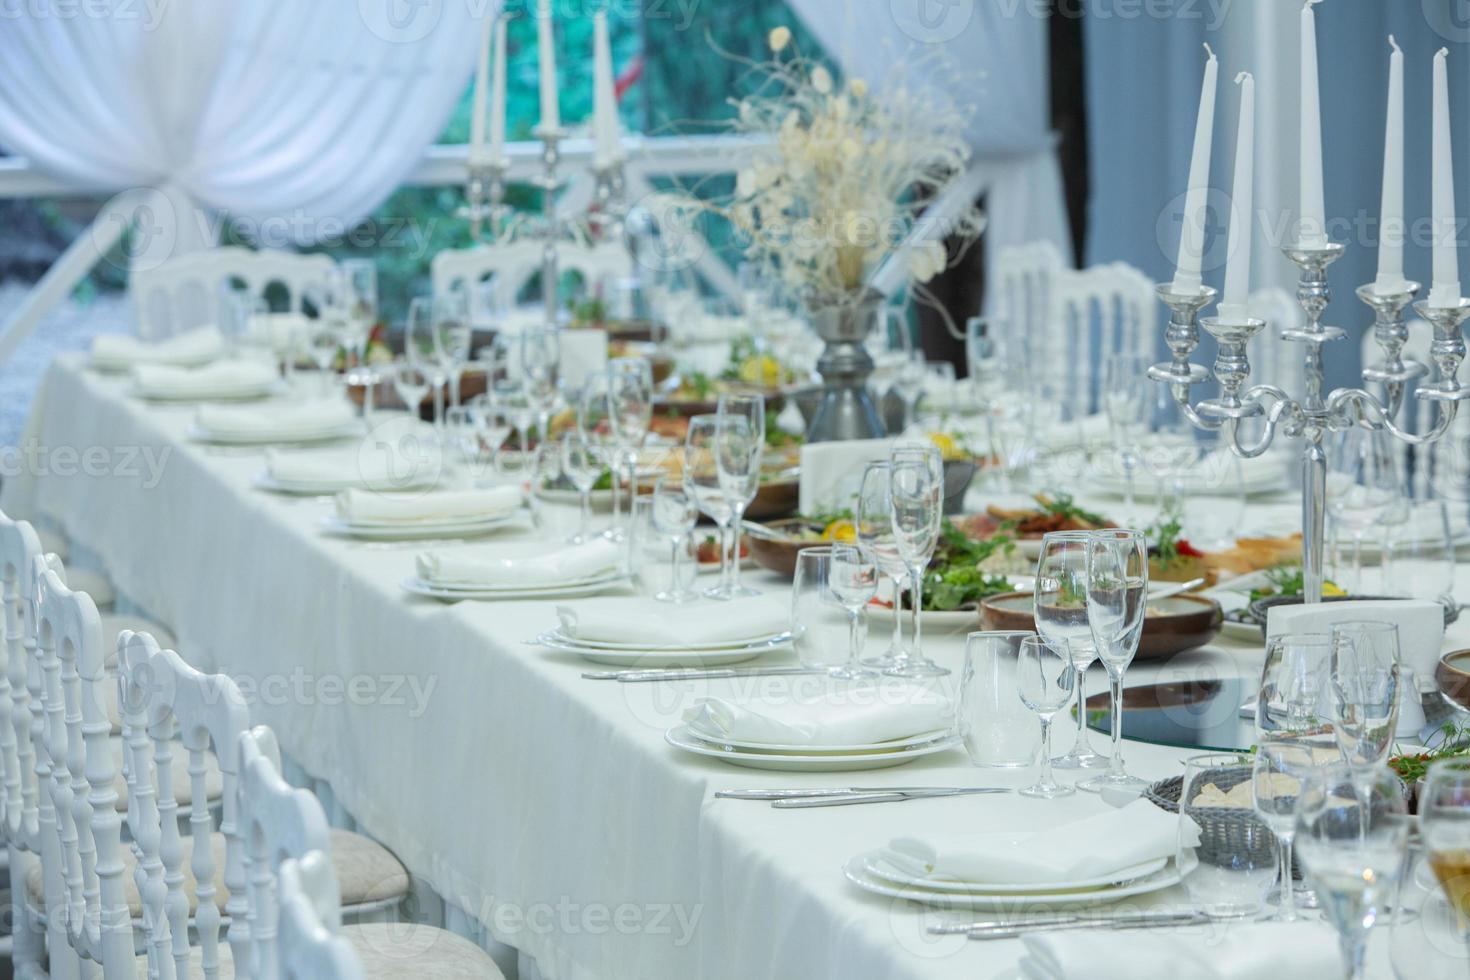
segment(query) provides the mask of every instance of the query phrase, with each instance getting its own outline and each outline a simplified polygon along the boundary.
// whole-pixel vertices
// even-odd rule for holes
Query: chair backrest
[[[237,973],[243,961],[249,964],[244,976],[271,978],[278,976],[282,956],[277,944],[278,916],[277,878],[283,860],[304,858],[313,851],[329,855],[329,826],[322,805],[308,790],[290,787],[281,776],[279,749],[273,732],[268,727],[259,726],[239,736],[241,834],[244,841],[249,894],[249,933],[252,947],[247,961],[236,956]]]
[[[286,294],[288,311],[302,313],[304,296],[310,287],[326,282],[336,264],[329,256],[272,250],[253,251],[245,248],[225,246],[193,252],[135,272],[130,283],[137,314],[139,336],[150,339],[168,337],[205,324],[221,325],[231,315],[226,302],[235,280],[241,281],[250,296],[264,296],[272,286],[279,286]]]
[[[1104,359],[1114,353],[1147,354],[1153,351],[1158,335],[1159,308],[1153,284],[1141,271],[1126,263],[1115,262],[1078,271],[1062,270],[1054,274],[1052,296],[1047,305],[1053,315],[1036,336],[1045,343],[1032,352],[1051,353],[1069,376],[1064,379],[1060,392],[1074,416],[1093,414],[1101,404],[1099,387]]]
[[[1048,240],[1000,248],[993,263],[994,280],[989,284],[991,317],[997,321],[1008,342],[1008,370],[1024,367],[1026,349],[1040,349],[1038,333],[1053,321],[1051,299],[1057,275],[1070,267],[1057,247]]]
[[[435,295],[457,289],[468,291],[472,323],[490,323],[497,314],[513,308],[522,289],[542,269],[543,245],[530,241],[513,242],[438,252],[431,263],[431,281]],[[576,272],[590,288],[607,275],[627,279],[633,271],[631,254],[621,244],[611,243],[589,246],[562,243],[557,250],[558,275]]]
[[[35,575],[35,559],[42,554],[38,534],[28,522],[12,520],[0,512],[0,577],[3,581],[5,639],[0,654],[5,659],[0,675],[0,762],[3,766],[4,791],[3,810],[7,840],[12,847],[38,854],[38,797],[34,740],[40,733],[39,701],[32,702],[31,688],[40,691],[40,668],[36,655],[35,604],[38,582]],[[32,703],[39,709],[33,718]]]
[[[117,638],[119,664],[118,679],[129,796],[127,819],[137,860],[135,876],[141,898],[150,969],[162,977],[187,977],[190,969],[189,901],[183,872],[184,844],[178,828],[178,801],[172,778],[173,752],[180,746],[187,754],[191,795],[189,865],[194,880],[195,928],[205,977],[219,976],[219,937],[221,922],[214,883],[216,871],[207,801],[206,756],[211,748],[217,758],[224,789],[220,830],[225,840],[224,884],[229,893],[226,909],[231,919],[228,938],[235,963],[244,962],[249,943],[244,845],[240,838],[238,816],[239,736],[249,728],[248,711],[236,684],[224,674],[206,675],[186,664],[173,650],[161,650],[149,634],[124,630]]]
[[[282,861],[279,871],[279,956],[284,980],[362,980],[364,974],[356,954],[348,942],[338,934],[341,926],[340,891],[331,860],[322,851],[312,851],[299,859],[289,858]]]
[[[49,798],[52,813],[40,812],[41,856],[52,960],[58,964],[65,952],[56,948],[61,936],[79,956],[103,963],[109,979],[135,973],[132,922],[125,894],[114,762],[110,744],[111,724],[106,707],[108,683],[100,617],[89,595],[69,589],[55,564],[43,556],[35,558],[37,655],[44,676],[41,697],[45,718],[44,754],[49,765],[49,778],[41,780],[40,791]]]

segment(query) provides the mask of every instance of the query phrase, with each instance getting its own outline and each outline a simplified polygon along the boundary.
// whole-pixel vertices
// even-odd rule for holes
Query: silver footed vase
[[[882,437],[887,434],[866,385],[875,365],[863,344],[878,322],[885,298],[875,291],[868,290],[836,303],[808,301],[807,308],[812,329],[826,345],[817,363],[817,369],[823,380],[820,402],[812,415],[806,434],[807,442],[818,442]]]

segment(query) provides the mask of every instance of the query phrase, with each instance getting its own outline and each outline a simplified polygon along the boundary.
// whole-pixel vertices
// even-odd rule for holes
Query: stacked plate
[[[273,394],[280,386],[279,373],[274,364],[247,360],[221,360],[202,367],[193,368],[164,365],[140,365],[134,368],[134,394],[142,398],[155,401],[200,402],[242,401],[263,398]]]
[[[545,598],[592,595],[625,584],[626,576],[621,566],[622,547],[608,541],[598,540],[591,543],[504,557],[466,552],[422,552],[416,558],[416,574],[401,583],[405,591],[446,601]]]
[[[574,637],[562,625],[537,635],[534,642],[547,648],[576,654],[590,661],[603,664],[654,669],[672,667],[718,666],[750,660],[764,653],[787,646],[791,640],[790,631],[783,631],[736,641],[668,644],[628,643]]]
[[[451,602],[466,600],[498,600],[539,599],[596,595],[626,583],[626,576],[614,569],[593,575],[570,579],[553,584],[521,587],[510,585],[501,586],[446,584],[429,582],[416,575],[403,580],[400,586],[409,593]]]
[[[474,537],[487,534],[516,520],[518,512],[471,518],[459,518],[440,520],[394,521],[348,520],[336,515],[328,515],[321,520],[321,528],[330,533],[366,540],[397,541]]]
[[[1065,880],[995,883],[941,880],[931,876],[918,876],[891,862],[881,848],[853,857],[843,869],[847,879],[863,890],[891,898],[900,898],[935,907],[972,909],[1002,907],[1010,911],[1037,905],[1045,907],[1095,905],[1161,890],[1179,882],[1181,877],[1172,860],[1160,857],[1102,875]]]
[[[201,408],[189,433],[196,441],[227,445],[307,444],[335,440],[363,434],[363,425],[351,412],[345,402],[314,401],[255,408],[211,406]]]
[[[936,730],[899,739],[859,744],[821,746],[739,741],[698,732],[687,723],[667,730],[665,738],[668,743],[682,750],[747,768],[776,771],[803,772],[841,772],[889,768],[903,765],[922,757],[947,750],[959,743],[960,737],[949,730]]]

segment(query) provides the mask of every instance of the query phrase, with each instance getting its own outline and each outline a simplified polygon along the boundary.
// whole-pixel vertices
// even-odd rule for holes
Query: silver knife
[[[715,791],[714,797],[728,799],[766,801],[794,798],[805,798],[829,796],[878,794],[885,793],[945,793],[968,788],[962,787],[928,786],[870,786],[864,787],[782,788],[758,788]]]
[[[918,799],[927,799],[969,795],[1008,793],[1012,791],[1004,788],[973,788],[963,789],[927,791],[897,791],[880,793],[848,794],[823,796],[786,798],[773,801],[772,806],[776,808],[808,808],[907,801]]]
[[[665,680],[712,679],[825,673],[824,670],[798,666],[783,667],[701,669],[697,668],[677,669],[634,669],[614,671],[591,671],[582,673],[583,679],[604,680],[614,680],[622,682],[641,682]]]
[[[1008,923],[988,922],[931,926],[928,931],[933,934],[963,934],[972,939],[983,940],[1016,938],[1030,932],[1095,928],[1120,930],[1169,927],[1190,925],[1208,921],[1208,917],[1198,910],[1172,913],[1149,912],[1127,913],[1104,917],[1060,916]]]

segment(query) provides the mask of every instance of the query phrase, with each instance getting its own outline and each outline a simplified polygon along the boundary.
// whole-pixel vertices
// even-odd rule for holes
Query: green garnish
[[[1102,516],[1079,507],[1074,504],[1072,495],[1060,492],[1050,497],[1038,494],[1035,499],[1043,512],[1063,518],[1073,518],[1100,528],[1108,523]]]
[[[924,575],[923,609],[931,611],[950,611],[977,604],[984,598],[1013,590],[1014,586],[1005,575],[987,572],[978,567],[994,554],[1010,554],[1016,546],[1008,534],[997,533],[982,541],[972,540],[945,518],[934,558]]]

